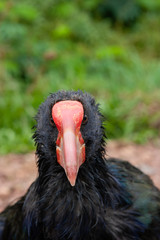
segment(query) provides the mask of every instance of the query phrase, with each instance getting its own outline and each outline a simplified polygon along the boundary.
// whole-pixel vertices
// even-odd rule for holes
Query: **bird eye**
[[[52,117],[50,119],[50,124],[53,126],[55,126],[55,124]]]
[[[88,118],[86,114],[85,114],[82,121],[82,124],[86,124],[88,122]]]

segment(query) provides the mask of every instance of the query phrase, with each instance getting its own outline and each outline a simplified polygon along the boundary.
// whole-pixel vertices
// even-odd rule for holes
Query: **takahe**
[[[102,123],[103,118],[95,101],[89,94],[78,91],[60,91],[50,95],[47,99],[40,107],[36,117],[37,123],[35,127],[35,132],[33,136],[37,147],[36,152],[37,157],[38,173],[37,179],[33,182],[28,191],[17,203],[12,206],[8,206],[0,215],[0,240],[111,240],[160,240],[160,192],[153,184],[149,177],[127,162],[116,159],[105,159],[105,135]]]

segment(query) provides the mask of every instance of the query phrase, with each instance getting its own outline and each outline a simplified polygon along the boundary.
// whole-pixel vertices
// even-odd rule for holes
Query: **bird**
[[[76,91],[60,91],[51,93],[41,105],[35,118],[36,122],[34,128],[33,138],[36,146],[36,152],[38,175],[25,194],[15,203],[6,207],[0,214],[0,240],[160,240],[160,191],[155,187],[150,178],[128,162],[120,159],[106,157],[106,138],[104,124],[104,118],[100,111],[100,107],[89,93],[80,90]]]

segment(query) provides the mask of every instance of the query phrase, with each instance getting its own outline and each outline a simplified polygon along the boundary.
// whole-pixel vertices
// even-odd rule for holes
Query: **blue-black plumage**
[[[25,195],[15,204],[6,208],[0,215],[0,240],[100,240],[160,240],[160,192],[153,184],[149,177],[127,162],[116,159],[105,159],[105,136],[103,124],[103,117],[93,97],[86,93],[79,91],[59,91],[59,92],[51,94],[39,108],[36,118],[35,132],[33,136],[36,144],[36,149],[38,172],[38,177],[32,184]],[[74,171],[74,182],[67,176],[65,155],[63,152],[63,140],[65,128],[63,123],[61,129],[56,121],[54,122],[52,110],[56,103],[63,101],[64,103],[69,100],[75,102],[80,102],[83,107],[83,118],[80,122],[79,129],[71,119],[72,132],[69,136],[75,134],[76,137],[71,138],[75,144],[77,150],[74,149],[73,153],[81,162],[76,163],[76,174]],[[76,161],[74,157],[74,161],[67,160],[68,165],[72,171],[72,166]],[[86,152],[81,155],[82,145]],[[66,144],[70,147],[72,152],[72,145]],[[72,117],[72,111],[68,115]]]

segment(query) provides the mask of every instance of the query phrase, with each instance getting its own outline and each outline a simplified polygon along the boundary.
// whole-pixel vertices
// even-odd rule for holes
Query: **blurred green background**
[[[26,152],[34,149],[34,145],[31,139],[32,133],[31,128],[34,124],[34,116],[40,103],[51,93],[60,89],[71,90],[81,89],[90,92],[100,104],[102,111],[106,118],[107,135],[109,139],[115,138],[142,143],[150,141],[157,142],[160,134],[160,0],[41,0],[0,0],[0,7],[0,154],[5,154],[9,152]]]

